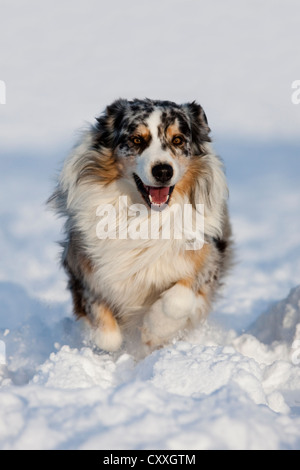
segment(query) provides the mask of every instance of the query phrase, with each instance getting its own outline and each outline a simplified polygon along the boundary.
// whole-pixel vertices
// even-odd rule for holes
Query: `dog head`
[[[132,184],[136,186],[141,195],[150,207],[162,207],[169,202],[174,188],[186,172],[191,158],[196,155],[200,156],[205,154],[204,143],[210,141],[209,133],[210,131],[205,114],[201,106],[195,102],[182,105],[178,105],[170,101],[136,100],[131,101],[120,99],[111,104],[98,119],[94,131],[93,146],[98,151],[112,151],[122,177]]]

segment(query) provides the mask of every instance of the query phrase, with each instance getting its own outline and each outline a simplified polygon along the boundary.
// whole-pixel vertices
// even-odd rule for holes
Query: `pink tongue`
[[[152,198],[152,202],[156,204],[162,204],[166,202],[167,201],[167,197],[169,193],[169,187],[163,187],[159,188],[153,187],[149,187],[149,194],[150,194]]]

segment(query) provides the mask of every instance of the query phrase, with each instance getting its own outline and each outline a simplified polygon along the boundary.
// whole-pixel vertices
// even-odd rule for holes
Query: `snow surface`
[[[45,319],[53,310],[35,300],[31,300],[21,288],[11,283],[2,283],[1,299],[7,307],[8,320],[2,323],[11,327],[1,329],[1,337],[6,345],[7,365],[0,365],[0,440],[2,449],[236,449],[294,449],[300,446],[300,415],[299,411],[300,369],[300,287],[293,290],[289,297],[258,318],[250,333],[237,334],[234,330],[225,330],[210,320],[186,339],[155,352],[140,361],[126,351],[115,354],[99,353],[86,344],[78,323],[67,317],[54,321]],[[266,326],[280,333],[280,339],[264,343],[257,338],[265,330]],[[19,307],[22,312],[18,322],[13,317]]]
[[[300,449],[300,189],[299,185],[300,157],[299,131],[300,107],[291,103],[291,83],[299,77],[298,51],[300,6],[297,0],[253,2],[228,1],[156,0],[146,3],[137,0],[104,2],[89,0],[69,2],[65,0],[40,3],[36,0],[10,2],[2,0],[0,21],[1,79],[6,81],[7,104],[0,106],[1,175],[0,186],[0,449]],[[74,320],[64,274],[58,265],[58,247],[55,242],[61,239],[61,224],[44,206],[53,188],[55,174],[73,141],[75,129],[94,117],[109,101],[120,96],[171,99],[179,102],[196,99],[203,104],[212,128],[216,149],[225,161],[230,190],[230,208],[236,242],[236,265],[228,278],[222,295],[208,321],[182,340],[142,358],[134,348],[124,348],[118,353],[106,354],[92,348],[82,325]]]

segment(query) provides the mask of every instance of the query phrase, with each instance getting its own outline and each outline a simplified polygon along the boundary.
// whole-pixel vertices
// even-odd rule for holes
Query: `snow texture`
[[[299,391],[300,387],[300,287],[293,290],[286,300],[278,303],[266,313],[259,317],[252,330],[258,332],[257,336],[249,332],[239,335],[233,330],[226,331],[213,322],[207,322],[187,338],[155,352],[141,360],[125,351],[113,354],[97,352],[86,344],[79,324],[68,318],[48,323],[44,320],[50,312],[43,304],[30,299],[21,288],[9,283],[2,283],[1,303],[8,307],[1,325],[1,338],[6,346],[7,365],[1,365],[0,384],[0,441],[2,449],[226,449],[283,449],[298,448],[300,443]],[[273,342],[268,335],[268,345],[257,338],[266,328],[267,323],[269,331],[276,331]],[[12,318],[19,306],[23,311],[23,304],[31,313],[27,316],[20,315],[19,322]],[[11,320],[10,329],[5,328],[7,315]],[[4,300],[14,298],[10,305]]]
[[[152,0],[151,5],[137,0],[104,2],[90,0],[69,2],[65,0],[41,3],[36,0],[10,2],[1,0],[0,45],[9,44],[1,53],[1,78],[6,84],[6,105],[0,104],[0,391],[0,449],[300,449],[300,191],[299,187],[300,155],[299,134],[300,106],[291,102],[291,83],[299,77],[298,57],[300,5],[296,0],[242,3],[237,1]],[[170,99],[180,102],[198,100],[206,111],[217,151],[225,162],[230,191],[230,208],[236,245],[236,264],[209,319],[186,337],[145,357],[140,356],[138,348],[124,346],[118,353],[105,353],[91,346],[87,332],[81,323],[74,320],[64,274],[58,265],[61,224],[44,206],[53,188],[55,174],[74,139],[74,131],[86,120],[90,121],[111,101],[119,96]]]

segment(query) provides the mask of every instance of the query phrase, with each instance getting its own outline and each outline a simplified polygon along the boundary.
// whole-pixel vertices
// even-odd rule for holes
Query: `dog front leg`
[[[197,318],[204,316],[207,312],[209,306],[204,295],[200,292],[194,292],[188,281],[180,281],[162,294],[158,300],[154,303],[147,314],[145,315],[142,330],[142,342],[153,348],[165,344],[178,335],[183,330],[187,327],[189,320],[193,321]]]
[[[91,334],[93,342],[100,348],[106,351],[112,352],[117,351],[120,347],[122,343],[122,336],[120,328],[118,323],[111,310],[103,303],[92,303],[90,311],[90,315],[88,315],[92,328],[92,334]]]

